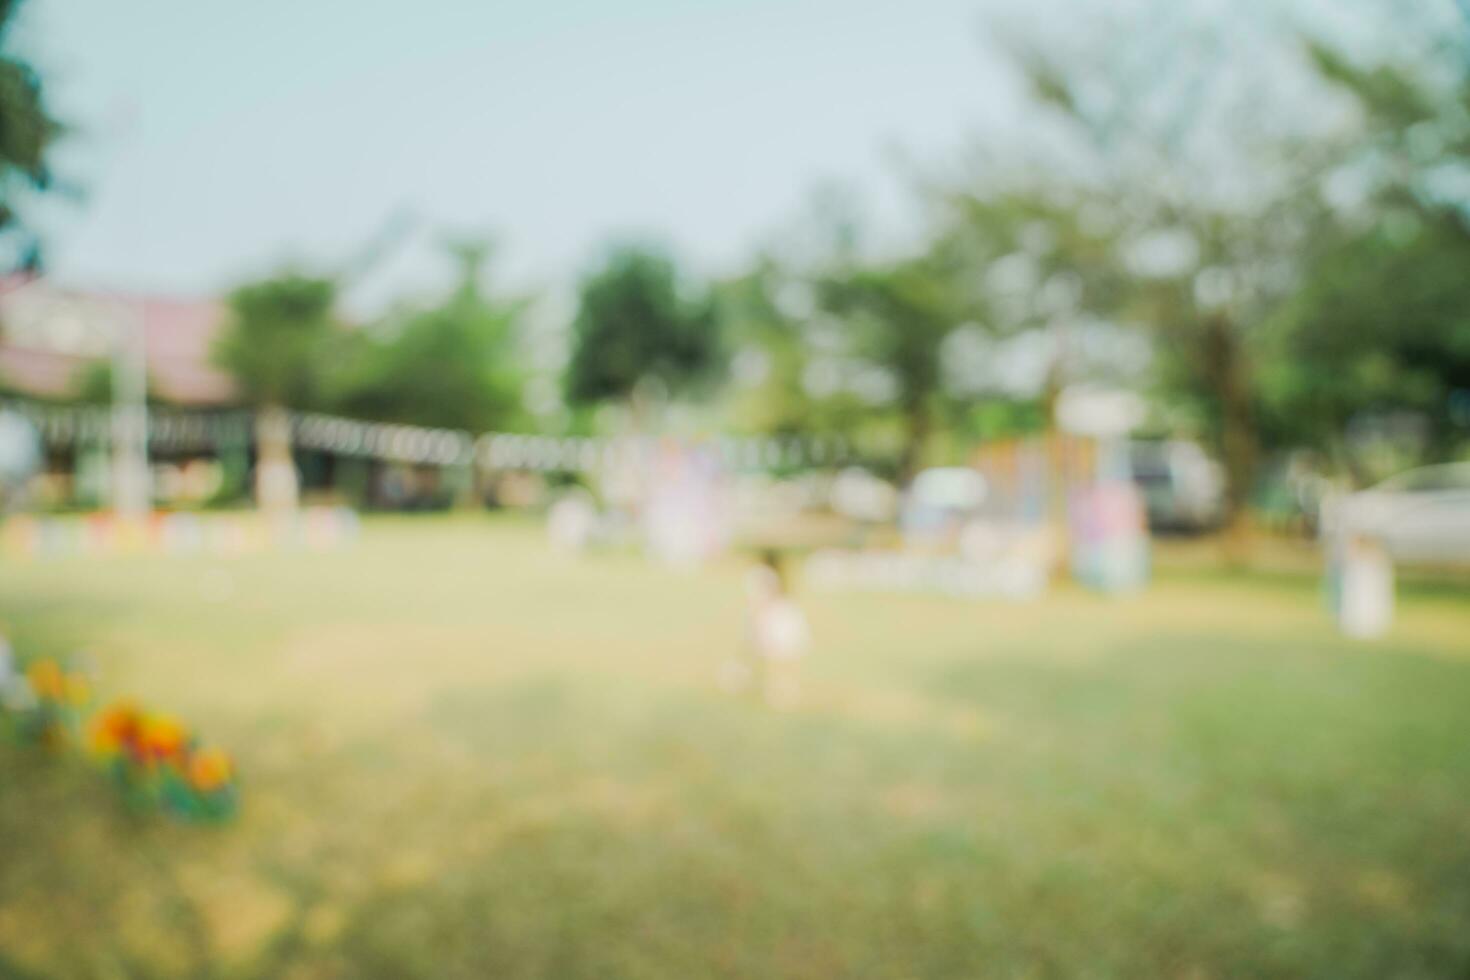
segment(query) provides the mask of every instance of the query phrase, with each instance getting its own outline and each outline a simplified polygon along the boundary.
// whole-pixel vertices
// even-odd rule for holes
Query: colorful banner
[[[0,525],[0,555],[7,559],[34,560],[64,557],[153,554],[186,555],[199,554],[228,557],[282,550],[331,551],[350,546],[358,537],[361,522],[355,511],[344,507],[308,507],[290,515],[268,516],[254,512],[224,513],[158,512],[140,521],[122,518],[107,512],[73,516],[14,515]]]

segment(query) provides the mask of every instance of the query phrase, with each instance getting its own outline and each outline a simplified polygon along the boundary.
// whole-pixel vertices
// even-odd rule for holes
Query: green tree
[[[841,399],[813,395],[805,379],[810,368],[821,356],[811,340],[813,292],[808,285],[769,255],[760,255],[745,273],[718,284],[715,290],[724,339],[733,352],[730,385],[731,411],[738,427],[763,433],[788,435],[843,428],[845,413],[835,404]]]
[[[1361,108],[1361,123],[1335,168],[1358,188],[1357,199],[1337,206],[1331,224],[1303,256],[1302,288],[1270,323],[1271,359],[1263,380],[1262,399],[1273,436],[1284,443],[1326,445],[1361,480],[1383,475],[1361,471],[1343,450],[1341,436],[1349,421],[1362,413],[1410,409],[1430,422],[1430,452],[1441,458],[1451,455],[1466,436],[1465,421],[1452,410],[1453,400],[1470,390],[1470,216],[1464,182],[1470,174],[1470,79],[1463,60],[1464,35],[1457,50],[1436,64],[1359,66],[1328,47],[1316,46],[1311,50],[1318,69]]]
[[[258,504],[267,510],[290,510],[297,504],[297,480],[291,456],[288,409],[314,408],[321,398],[332,343],[338,336],[332,311],[336,292],[335,282],[294,272],[239,287],[228,298],[230,320],[215,344],[214,360],[232,375],[242,398],[257,409],[257,447],[256,494]]]
[[[936,422],[936,402],[942,383],[942,354],[946,338],[963,322],[949,275],[932,254],[893,262],[856,265],[827,274],[817,282],[821,306],[847,326],[852,352],[892,380],[893,403],[903,423],[903,442],[898,461],[899,478],[907,482],[920,467]]]
[[[661,251],[637,246],[622,246],[612,249],[606,260],[580,283],[578,309],[572,324],[573,348],[565,379],[567,401],[576,405],[630,399],[644,381],[660,381],[670,393],[687,392],[714,374],[719,362],[720,342],[714,303],[707,296],[691,296],[682,286],[673,261]]]
[[[346,371],[334,403],[349,414],[381,421],[462,429],[477,432],[512,427],[520,415],[522,374],[519,352],[520,326],[529,303],[521,299],[493,299],[481,285],[488,247],[468,243],[454,249],[460,266],[459,282],[449,296],[436,307],[409,315],[384,340],[362,338],[362,348]]]
[[[40,264],[40,243],[26,226],[20,214],[23,199],[29,194],[53,189],[54,181],[48,158],[49,151],[63,130],[48,110],[41,78],[34,67],[12,49],[11,38],[21,0],[0,0],[0,235],[16,240],[21,267],[33,268]]]
[[[723,340],[731,356],[726,388],[728,414],[738,429],[777,435],[822,435],[871,449],[872,463],[883,462],[880,447],[896,443],[900,428],[887,396],[877,399],[856,380],[889,379],[886,371],[852,348],[855,339],[845,323],[822,306],[820,282],[858,264],[866,226],[862,199],[852,188],[829,182],[815,186],[790,221],[739,275],[718,283],[715,289]]]
[[[1106,376],[1111,365],[1084,356],[1087,329],[1096,332],[1099,313],[1117,310],[1129,279],[1120,265],[1115,227],[1090,190],[1051,176],[1039,187],[1030,176],[1020,181],[978,181],[980,188],[940,189],[937,202],[943,220],[937,232],[935,250],[944,256],[955,290],[972,328],[995,351],[1024,343],[1045,354],[1045,367],[1034,388],[1020,386],[1015,378],[992,377],[988,390],[978,390],[970,383],[944,400],[952,428],[987,435],[1044,434],[1054,479],[1050,481],[1048,512],[1059,541],[1067,529],[1067,491],[1060,476],[1064,450],[1055,410],[1065,385]]]
[[[1341,465],[1364,481],[1383,475],[1360,471],[1342,444],[1342,434],[1351,421],[1362,414],[1406,410],[1418,413],[1429,423],[1430,453],[1441,458],[1451,455],[1466,437],[1465,421],[1453,412],[1454,399],[1470,389],[1470,288],[1464,271],[1470,267],[1470,238],[1458,217],[1442,213],[1400,217],[1323,250],[1312,262],[1302,290],[1272,323],[1270,360],[1263,372],[1261,397],[1272,437],[1284,445],[1324,445]]]
[[[1227,477],[1227,507],[1235,557],[1244,557],[1246,506],[1257,477],[1263,439],[1258,394],[1263,325],[1294,295],[1299,283],[1301,256],[1327,219],[1321,181],[1340,149],[1341,134],[1325,106],[1325,88],[1312,85],[1311,67],[1286,57],[1280,23],[1259,12],[1239,15],[1233,10],[1157,19],[1145,8],[1127,45],[1112,45],[1107,34],[1077,34],[1080,51],[1043,39],[1012,43],[1041,113],[1037,128],[1057,137],[1062,150],[1039,167],[1040,180],[1087,187],[1089,222],[1108,226],[1125,286],[1091,309],[1096,315],[1140,324],[1151,334],[1163,389],[1192,413],[1223,459]],[[1241,72],[1243,60],[1271,51],[1271,72]]]
[[[237,288],[228,296],[229,321],[212,351],[217,364],[232,375],[241,397],[252,405],[302,409],[314,407],[320,398],[329,345],[337,334],[333,314],[336,289],[333,281],[292,272]]]
[[[1005,186],[942,192],[937,202],[944,218],[936,233],[935,251],[944,256],[957,299],[967,318],[983,328],[985,333],[1001,342],[1027,334],[1046,335],[1051,354],[1042,390],[1036,393],[1049,409],[1065,382],[1093,379],[1105,366],[1092,363],[1069,343],[1069,335],[1087,319],[1118,311],[1130,281],[1120,262],[1115,228],[1091,190],[1057,182],[1045,187]]]

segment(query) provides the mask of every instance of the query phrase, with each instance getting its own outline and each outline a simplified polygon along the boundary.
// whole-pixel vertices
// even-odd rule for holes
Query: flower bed
[[[130,807],[141,810],[161,810],[188,821],[205,822],[225,820],[235,813],[238,796],[232,759],[223,749],[205,742],[173,716],[145,709],[130,700],[117,701],[92,715],[93,678],[85,663],[38,657],[18,661],[7,642],[0,638],[0,736],[57,753],[79,751],[111,777]]]

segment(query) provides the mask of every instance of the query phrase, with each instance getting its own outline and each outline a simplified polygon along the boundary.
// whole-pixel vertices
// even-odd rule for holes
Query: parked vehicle
[[[1222,467],[1195,442],[1184,440],[1134,441],[1128,444],[1129,460],[1133,480],[1143,495],[1149,529],[1159,531],[1203,531],[1217,527],[1223,519],[1225,499],[1225,481]]]
[[[1380,542],[1395,561],[1441,564],[1470,564],[1470,462],[1416,468],[1397,475],[1372,488],[1343,497],[1331,509],[1327,531],[1339,540],[1361,537]]]

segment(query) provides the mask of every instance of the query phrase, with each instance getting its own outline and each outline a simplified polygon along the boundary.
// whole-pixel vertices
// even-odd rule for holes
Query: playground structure
[[[1124,593],[1144,586],[1148,573],[1148,538],[1141,495],[1132,481],[1120,441],[1066,433],[1040,438],[997,441],[977,447],[968,466],[935,468],[921,472],[903,494],[899,519],[903,548],[823,549],[812,557],[807,568],[814,583],[825,588],[941,593],[964,598],[1032,599],[1040,596],[1063,569],[1080,583],[1099,592]]]

